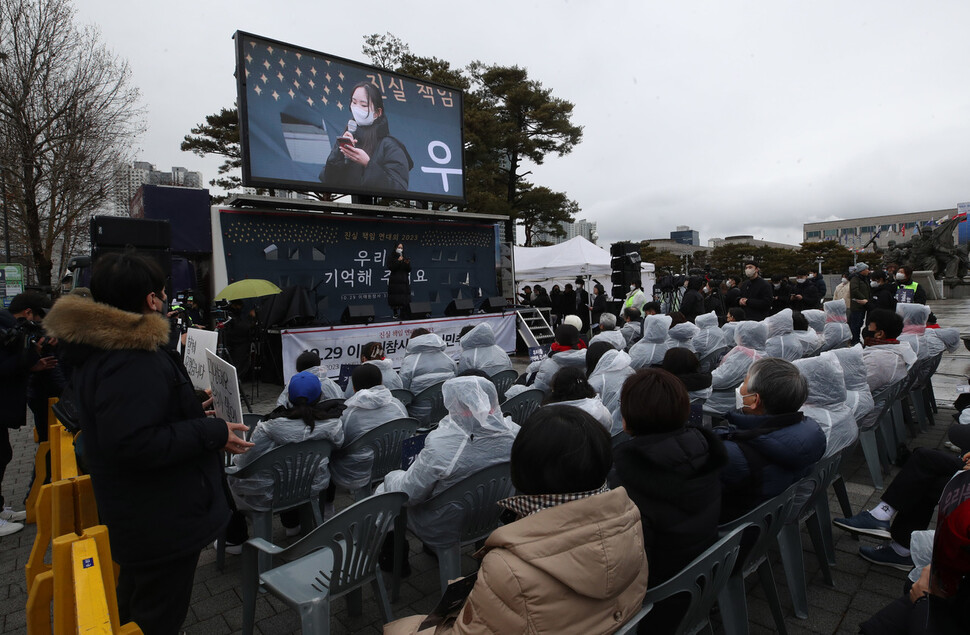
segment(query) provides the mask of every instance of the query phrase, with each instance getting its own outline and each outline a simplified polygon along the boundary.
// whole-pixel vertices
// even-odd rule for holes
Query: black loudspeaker
[[[613,257],[625,255],[627,253],[631,251],[637,251],[633,248],[633,244],[629,242],[618,242],[612,244],[610,252]]]
[[[641,257],[639,253],[630,253],[624,255],[611,258],[611,269],[615,270],[626,269],[637,269],[641,262]]]
[[[613,271],[611,274],[611,282],[615,285],[621,286],[626,290],[628,290],[629,285],[640,280],[640,274],[636,271],[632,271],[626,270],[624,271]],[[626,292],[625,290],[623,294],[625,296]]]
[[[91,241],[92,246],[109,247],[123,247],[130,245],[138,249],[169,249],[171,244],[171,227],[168,221],[164,220],[144,219],[135,219],[124,217],[97,216],[90,219]]]
[[[612,300],[607,302],[607,312],[611,313],[618,316],[622,313],[624,301],[622,300]]]
[[[341,324],[368,324],[374,321],[375,315],[375,311],[373,305],[352,305],[345,308],[341,316]]]
[[[430,302],[411,302],[403,309],[402,316],[404,320],[426,319],[431,316],[432,311]]]
[[[471,299],[458,298],[450,302],[445,309],[445,315],[450,317],[457,316],[465,316],[470,315],[474,309],[474,301]]]
[[[626,287],[620,285],[612,286],[611,296],[615,298],[625,298],[629,290],[628,286]]]
[[[492,297],[486,299],[481,308],[487,313],[498,312],[504,311],[507,307],[507,302],[505,298],[500,296]]]

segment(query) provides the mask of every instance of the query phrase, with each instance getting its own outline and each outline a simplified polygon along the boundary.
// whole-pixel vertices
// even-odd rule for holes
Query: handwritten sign
[[[194,388],[201,390],[209,388],[208,365],[206,354],[206,349],[217,350],[218,342],[218,335],[217,331],[211,331],[195,328],[189,328],[186,334],[185,351],[183,361]]]
[[[212,350],[206,349],[207,366],[213,400],[213,406],[217,416],[229,422],[242,422],[243,417],[236,368],[232,365],[218,357]]]

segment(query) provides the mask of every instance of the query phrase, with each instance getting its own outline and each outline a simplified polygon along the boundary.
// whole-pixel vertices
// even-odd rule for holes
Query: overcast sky
[[[399,1],[358,3],[179,0],[147,4],[105,0],[76,0],[78,22],[97,25],[108,48],[128,59],[148,113],[149,131],[137,141],[139,157],[164,169],[177,164],[214,178],[219,161],[180,152],[179,143],[192,126],[235,100],[233,32],[238,29],[363,62],[363,35],[390,31],[409,44],[413,53],[446,59],[458,67],[473,61],[523,66],[557,96],[575,103],[574,123],[584,126],[584,140],[571,154],[532,168],[535,182],[566,193],[582,207],[581,217],[597,222],[601,246],[617,240],[666,237],[675,225],[689,224],[702,239],[740,233],[793,244],[801,241],[803,221],[950,208],[970,199],[970,4],[964,0],[927,3],[880,1],[548,2],[494,0],[488,3]]]

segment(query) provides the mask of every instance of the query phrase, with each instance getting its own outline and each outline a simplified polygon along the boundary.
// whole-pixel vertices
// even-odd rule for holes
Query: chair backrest
[[[874,408],[863,416],[858,422],[860,430],[866,430],[878,424],[884,415],[892,408],[893,404],[899,395],[907,378],[904,378],[896,382],[885,386],[873,393]]]
[[[432,385],[425,389],[416,395],[408,406],[408,412],[416,415],[420,422],[427,424],[436,423],[448,414],[443,402],[442,388],[444,381]],[[429,409],[425,415],[424,411],[425,409]],[[417,412],[414,408],[418,408]]]
[[[463,544],[483,539],[497,527],[503,509],[496,504],[499,500],[509,497],[513,491],[510,473],[510,464],[506,462],[493,465],[470,475],[431,498],[426,504],[429,510],[433,511],[449,506],[458,506],[461,511],[459,534],[459,541]]]
[[[545,395],[541,390],[535,389],[530,389],[522,392],[511,398],[501,405],[503,415],[510,416],[515,423],[522,425],[540,406]]]
[[[837,452],[833,455],[823,459],[817,463],[812,473],[802,479],[793,486],[803,485],[805,490],[811,485],[812,490],[811,494],[800,509],[792,509],[792,514],[788,517],[792,519],[796,513],[799,520],[803,520],[811,515],[815,509],[815,502],[818,496],[824,496],[839,473],[842,452]]]
[[[420,422],[413,418],[400,418],[382,424],[370,430],[343,448],[342,453],[348,455],[365,448],[372,448],[374,456],[371,477],[371,484],[381,481],[387,473],[401,467],[402,447],[404,440],[414,435]]]
[[[495,385],[500,403],[504,400],[506,391],[513,385],[518,378],[518,373],[513,369],[505,369],[489,377],[490,381]]]
[[[719,536],[727,535],[739,526],[748,526],[744,533],[751,538],[745,540],[746,553],[741,554],[743,561],[736,567],[746,576],[755,570],[765,558],[769,548],[780,532],[791,512],[795,501],[795,493],[798,488],[798,482],[777,496],[765,502],[741,517],[718,527]]]
[[[319,593],[326,587],[331,597],[336,597],[377,575],[378,559],[382,545],[407,499],[407,495],[402,492],[392,492],[369,497],[346,508],[323,523],[297,542],[281,551],[277,556],[286,561],[294,561],[321,548],[330,548],[334,555],[334,571],[317,571],[313,579],[306,582]]]
[[[229,477],[243,478],[260,473],[268,473],[273,480],[273,492],[272,509],[276,511],[285,510],[306,502],[311,496],[311,487],[321,462],[330,456],[332,449],[332,442],[325,440],[312,440],[280,446],[268,452],[251,463],[237,470],[231,468],[226,471]]]
[[[643,605],[655,605],[666,598],[682,593],[690,594],[690,602],[677,628],[673,631],[674,635],[692,635],[702,630],[709,622],[709,613],[719,594],[725,587],[734,568],[739,552],[743,532],[747,525],[739,525],[722,537],[712,546],[696,558],[675,576],[658,586],[648,590],[644,598]],[[623,627],[628,630],[633,626],[632,621]]]
[[[402,388],[397,389],[393,389],[390,391],[393,397],[397,399],[406,407],[412,402],[414,398],[414,394],[410,390]]]
[[[247,430],[245,434],[245,438],[247,441],[251,439],[257,424],[262,420],[265,415],[263,415],[256,413],[244,413],[242,422],[247,426]]]
[[[700,368],[700,372],[709,372],[716,368],[720,361],[729,349],[729,347],[725,346],[709,352],[699,359]]]

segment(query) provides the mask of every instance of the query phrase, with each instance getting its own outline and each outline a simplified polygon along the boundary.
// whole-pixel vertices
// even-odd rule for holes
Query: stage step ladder
[[[555,336],[546,315],[538,308],[516,308],[518,333],[529,348],[551,345],[555,340]]]

